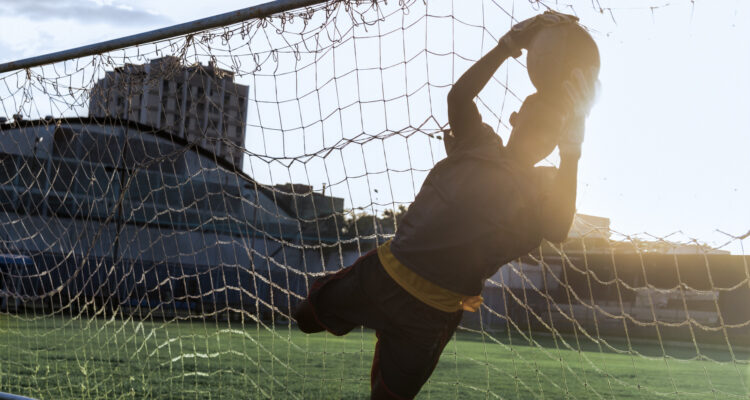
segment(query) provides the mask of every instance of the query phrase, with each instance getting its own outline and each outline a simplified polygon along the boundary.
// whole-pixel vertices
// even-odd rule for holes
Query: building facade
[[[208,150],[217,156],[232,162],[238,169],[242,169],[249,87],[234,82],[233,72],[217,68],[214,64],[185,66],[175,57],[166,57],[152,60],[147,64],[142,65],[126,64],[106,73],[104,77],[95,84],[91,92],[89,117],[121,119],[132,121],[166,131]]]

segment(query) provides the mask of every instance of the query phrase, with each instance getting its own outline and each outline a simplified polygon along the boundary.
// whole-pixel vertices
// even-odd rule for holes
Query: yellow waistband
[[[424,303],[432,307],[445,312],[454,312],[462,309],[467,311],[474,312],[478,310],[483,301],[482,296],[465,296],[439,286],[423,278],[407,267],[402,264],[391,252],[390,247],[391,241],[389,241],[378,247],[378,252],[379,260],[390,277],[409,293]]]

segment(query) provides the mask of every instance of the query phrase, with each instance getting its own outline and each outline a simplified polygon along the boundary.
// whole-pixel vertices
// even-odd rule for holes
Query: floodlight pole
[[[282,12],[307,7],[326,2],[326,0],[278,0],[218,15],[128,36],[62,51],[50,53],[43,55],[0,64],[0,73],[46,65],[69,59],[84,57],[102,53],[109,51],[184,35],[253,19],[264,18]]]

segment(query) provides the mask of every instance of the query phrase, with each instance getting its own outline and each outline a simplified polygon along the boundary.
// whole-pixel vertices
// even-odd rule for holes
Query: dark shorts
[[[446,344],[452,335],[461,319],[462,311],[448,313],[430,307],[409,294],[390,277],[381,265],[376,250],[361,257],[352,265],[336,273],[317,280],[312,286],[308,297],[318,323],[333,335],[344,335],[360,325],[376,330],[377,340],[371,374],[371,384],[375,385],[378,379],[395,397],[410,398],[415,396],[432,373]]]

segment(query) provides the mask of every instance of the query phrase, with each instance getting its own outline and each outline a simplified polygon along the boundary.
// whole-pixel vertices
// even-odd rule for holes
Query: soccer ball
[[[600,62],[598,47],[588,32],[578,24],[572,23],[543,26],[535,35],[529,45],[527,56],[527,69],[532,82],[539,92],[558,91],[562,89],[562,83],[571,76],[571,72],[576,68],[580,68],[584,73],[588,74],[592,80],[596,80],[599,72]]]

